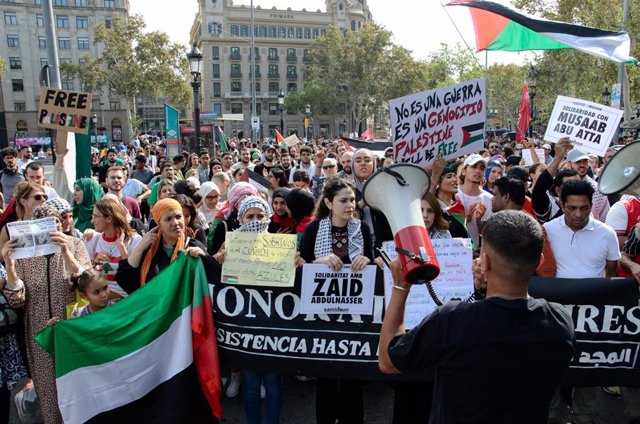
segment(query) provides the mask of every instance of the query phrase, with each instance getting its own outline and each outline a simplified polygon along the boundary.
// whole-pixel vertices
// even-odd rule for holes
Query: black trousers
[[[395,383],[393,424],[428,424],[430,417],[430,413],[432,402],[434,383],[426,381],[400,381]]]
[[[335,424],[337,418],[339,424],[363,424],[364,420],[363,401],[363,382],[359,380],[339,379],[318,378],[316,384],[316,416],[317,424]]]

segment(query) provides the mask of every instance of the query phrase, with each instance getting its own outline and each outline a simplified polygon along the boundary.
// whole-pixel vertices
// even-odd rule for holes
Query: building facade
[[[254,25],[256,115],[260,118],[260,138],[271,136],[281,125],[278,97],[281,90],[286,94],[304,89],[305,67],[310,62],[309,51],[315,39],[325,34],[329,26],[335,26],[344,31],[356,31],[372,18],[366,0],[326,0],[326,11],[316,10],[264,9],[259,6],[253,7]],[[247,137],[251,134],[252,94],[251,8],[245,5],[234,5],[232,0],[199,0],[199,8],[190,33],[191,43],[196,43],[203,55],[200,111],[213,113],[219,116],[226,114],[243,114],[244,119],[240,121],[213,121],[213,125],[222,125],[227,134],[237,134],[241,132]],[[315,116],[312,110],[308,135],[334,136],[347,131],[344,116],[329,115]],[[302,138],[304,134],[304,115],[284,112],[282,119],[286,135],[295,132]]]
[[[0,0],[0,13],[3,19],[0,34],[0,54],[7,62],[7,72],[3,75],[0,90],[0,148],[23,139],[45,137],[49,136],[47,130],[37,127],[37,112],[40,95],[39,73],[42,66],[48,63],[47,42],[45,35],[42,0]],[[103,23],[109,27],[116,16],[126,20],[129,12],[129,0],[53,0],[53,23],[56,33],[59,61],[61,65],[66,62],[81,64],[86,53],[96,58],[100,47],[93,44],[93,26]],[[117,142],[121,140],[128,141],[127,116],[125,105],[118,101],[111,100],[106,90],[101,93],[94,93],[92,100],[92,113],[96,114],[100,133],[109,133],[110,139]],[[61,88],[70,90],[83,91],[79,81],[61,78]]]

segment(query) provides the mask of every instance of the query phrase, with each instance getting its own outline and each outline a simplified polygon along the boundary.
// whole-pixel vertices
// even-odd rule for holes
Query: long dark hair
[[[330,211],[323,200],[328,199],[331,203],[338,192],[346,188],[350,189],[355,193],[356,192],[355,187],[352,183],[339,177],[331,177],[325,183],[322,195],[318,201],[315,213],[315,217],[318,221],[327,217],[330,215]]]
[[[288,181],[286,175],[284,171],[281,167],[275,166],[271,168],[270,172],[277,181],[278,185],[278,188],[286,188],[288,185]]]
[[[188,227],[194,230],[198,230],[201,229],[198,218],[197,214],[197,210],[193,201],[188,195],[182,194],[175,194],[170,197],[174,199],[184,208],[188,209],[190,213],[191,218]]]

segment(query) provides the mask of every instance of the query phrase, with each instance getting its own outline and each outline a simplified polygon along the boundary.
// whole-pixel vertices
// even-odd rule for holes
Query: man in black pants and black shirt
[[[430,423],[527,423],[546,424],[550,402],[574,354],[575,338],[573,322],[562,306],[527,296],[529,281],[540,261],[543,243],[542,228],[532,217],[521,211],[502,211],[492,216],[485,226],[481,253],[482,267],[487,277],[487,298],[474,303],[450,302],[436,310],[417,327],[405,334],[403,326],[404,305],[411,285],[405,281],[397,260],[392,265],[394,288],[381,331],[379,366],[384,373],[413,373],[435,366],[436,375]]]

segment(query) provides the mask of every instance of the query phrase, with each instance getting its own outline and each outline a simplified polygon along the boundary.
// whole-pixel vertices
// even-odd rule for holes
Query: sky
[[[453,46],[457,43],[464,45],[464,40],[475,53],[475,38],[469,11],[464,7],[447,7],[445,11],[439,0],[368,0],[368,4],[374,20],[394,34],[394,42],[410,50],[415,59],[425,59],[443,43]],[[197,12],[197,0],[181,0],[178,8],[174,0],[130,0],[130,13],[142,14],[149,30],[160,30],[167,33],[173,41],[187,46],[189,41],[189,31]],[[326,10],[325,0],[254,0],[254,7],[260,5],[263,9],[274,7],[285,11],[289,6],[294,10],[305,8],[309,10]],[[489,64],[498,63],[524,63],[527,59],[527,53],[497,52],[489,52],[488,57]],[[233,0],[234,5],[250,5],[250,0]],[[485,52],[476,54],[481,65],[485,65]],[[496,0],[500,3],[509,4],[509,0]],[[455,27],[446,12],[450,15]],[[456,30],[456,25],[462,36]]]

